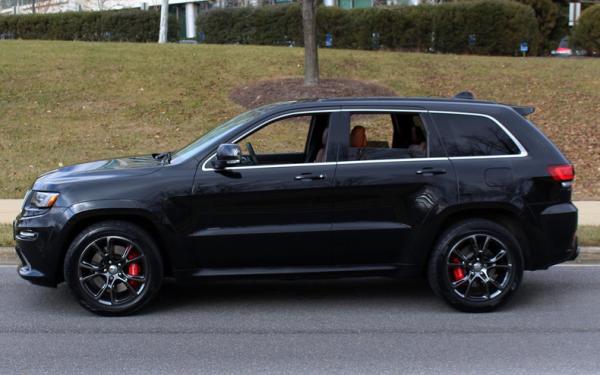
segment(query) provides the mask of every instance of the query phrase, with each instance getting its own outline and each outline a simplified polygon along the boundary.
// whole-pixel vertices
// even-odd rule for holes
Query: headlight
[[[34,191],[31,195],[29,202],[29,207],[42,208],[49,208],[53,206],[59,197],[59,193],[49,192],[44,192]]]

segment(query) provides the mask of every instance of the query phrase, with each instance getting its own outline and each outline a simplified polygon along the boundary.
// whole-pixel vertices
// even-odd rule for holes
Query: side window
[[[500,126],[490,119],[482,116],[477,116],[454,114],[434,114],[434,118],[436,122],[440,135],[445,145],[447,153],[449,157],[465,156],[477,156],[506,155],[519,154],[520,150],[512,140]]]
[[[350,118],[350,126],[348,160],[371,160],[388,159],[423,158],[429,156],[428,133],[419,113],[351,113]]]
[[[281,119],[269,124],[238,142],[243,151],[247,148],[247,144],[250,143],[257,155],[272,154],[281,154],[304,153],[312,120],[312,116],[298,116]]]
[[[237,142],[242,151],[241,166],[293,164],[325,162],[327,158],[327,145],[330,113],[326,112],[310,115],[294,115],[276,120],[263,126]]]

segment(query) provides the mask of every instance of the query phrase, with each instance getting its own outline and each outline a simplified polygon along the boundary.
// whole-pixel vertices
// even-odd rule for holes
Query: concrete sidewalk
[[[577,201],[575,203],[579,210],[579,225],[591,225],[600,226],[600,201]],[[20,212],[22,201],[21,199],[0,199],[0,224],[7,223],[11,223],[15,216]]]

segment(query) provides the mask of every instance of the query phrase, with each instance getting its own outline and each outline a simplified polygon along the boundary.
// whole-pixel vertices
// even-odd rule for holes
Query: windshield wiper
[[[163,164],[169,164],[171,161],[172,156],[172,152],[170,151],[167,152],[157,153],[152,154],[152,157],[155,159],[163,162]]]

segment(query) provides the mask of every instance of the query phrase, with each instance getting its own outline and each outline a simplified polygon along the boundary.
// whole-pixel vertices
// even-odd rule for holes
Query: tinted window
[[[519,154],[519,149],[502,128],[490,119],[484,117],[478,116],[447,114],[434,114],[434,118],[438,126],[439,132],[447,150],[448,156],[482,156]]]

